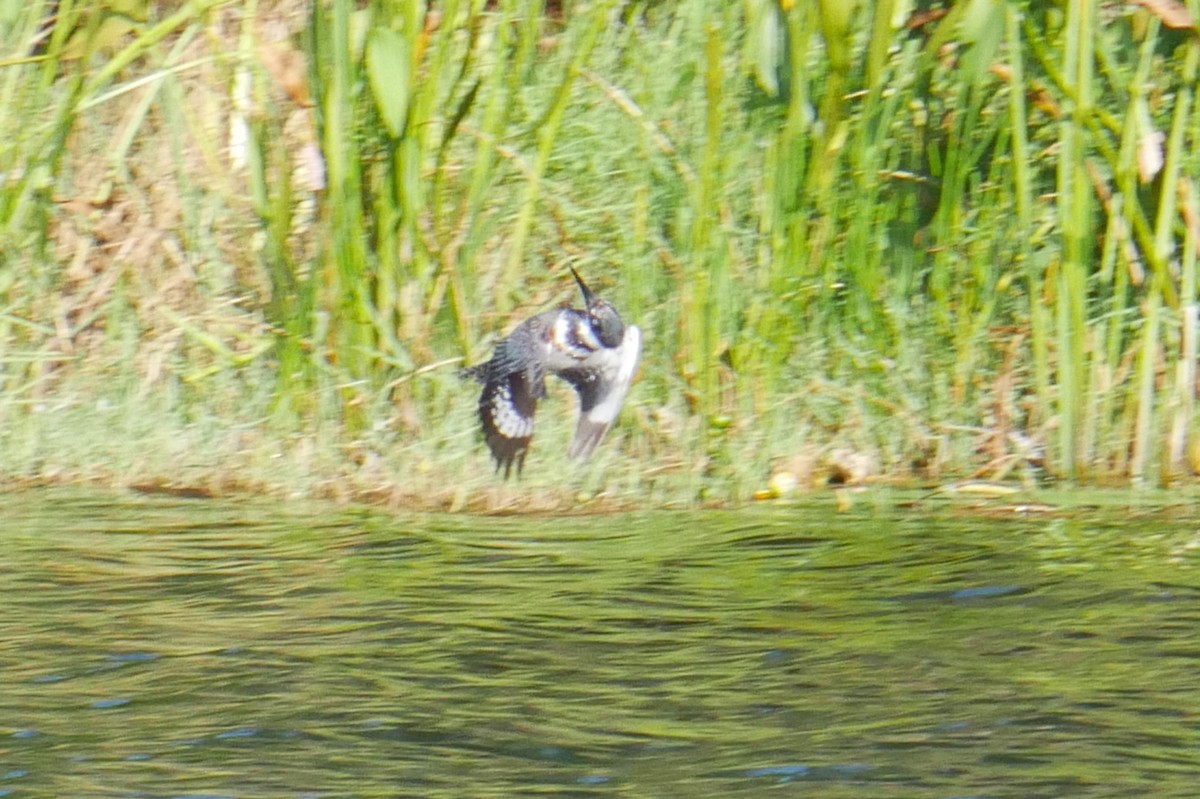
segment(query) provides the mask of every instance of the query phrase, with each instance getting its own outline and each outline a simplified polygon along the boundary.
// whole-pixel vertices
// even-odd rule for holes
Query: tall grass
[[[926,14],[893,2],[862,4],[781,0],[556,3],[528,0],[279,4],[232,0],[128,12],[103,3],[9,6],[0,33],[0,428],[40,425],[37,399],[88,390],[159,397],[177,421],[220,418],[284,442],[318,429],[352,476],[440,483],[464,470],[481,476],[454,486],[456,497],[486,485],[487,460],[474,441],[471,387],[458,382],[456,366],[477,360],[522,317],[572,297],[566,267],[573,265],[647,332],[641,381],[597,465],[571,479],[586,490],[638,490],[645,496],[743,496],[782,464],[855,451],[888,475],[938,478],[945,473],[1175,481],[1195,469],[1198,117],[1193,97],[1200,48],[1184,7],[1165,3],[1116,10],[1089,0],[1054,5],[974,0]],[[570,421],[549,402],[529,481],[563,482],[555,439]]]

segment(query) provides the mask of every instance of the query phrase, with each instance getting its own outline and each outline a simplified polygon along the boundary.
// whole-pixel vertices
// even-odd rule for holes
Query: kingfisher
[[[514,468],[519,476],[532,439],[537,401],[546,397],[545,377],[551,373],[568,382],[580,396],[579,417],[574,436],[567,450],[568,457],[582,462],[590,457],[618,415],[640,360],[642,337],[638,326],[625,324],[613,306],[590,290],[573,266],[570,270],[584,298],[585,309],[566,307],[544,312],[522,322],[497,346],[491,360],[466,369],[465,374],[484,384],[477,408],[484,437],[499,470],[503,468],[506,479]]]

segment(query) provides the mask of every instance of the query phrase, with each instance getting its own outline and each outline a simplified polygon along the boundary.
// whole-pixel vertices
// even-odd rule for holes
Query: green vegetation
[[[636,502],[746,497],[783,468],[816,479],[850,457],[855,477],[1036,476],[1169,483],[1196,467],[1197,248],[1200,244],[1200,117],[1193,96],[1200,51],[1191,8],[1166,0],[1135,6],[966,0],[922,12],[895,0],[865,3],[469,0],[290,3],[194,0],[171,11],[140,1],[0,3],[0,470],[11,477],[150,482],[474,505],[531,497],[622,496]],[[474,428],[475,387],[457,376],[523,317],[573,297],[570,264],[647,332],[643,368],[621,421],[590,465],[570,468],[563,455],[571,421],[570,389],[546,406],[523,483],[499,485]]]

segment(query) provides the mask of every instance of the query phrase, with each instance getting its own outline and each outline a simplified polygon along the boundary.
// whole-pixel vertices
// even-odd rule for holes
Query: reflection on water
[[[1000,520],[879,508],[840,516],[823,507],[536,520],[430,516],[395,518],[364,511],[53,493],[0,497],[0,797],[474,797],[547,796],[714,797],[772,795],[836,797],[1058,797],[1195,796],[1200,770],[1200,537],[1193,522],[1091,518]]]

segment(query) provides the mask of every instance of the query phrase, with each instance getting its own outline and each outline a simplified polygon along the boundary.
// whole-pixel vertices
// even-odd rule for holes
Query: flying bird
[[[546,397],[545,377],[551,373],[571,384],[580,397],[580,412],[575,434],[567,451],[569,457],[580,461],[588,459],[616,418],[634,376],[640,357],[642,339],[639,327],[625,324],[612,305],[594,294],[572,266],[571,271],[584,297],[585,309],[563,308],[544,312],[522,322],[496,348],[491,359],[464,372],[484,385],[477,408],[484,437],[497,466],[509,478],[514,465],[519,476],[534,433],[534,416],[538,400]]]

